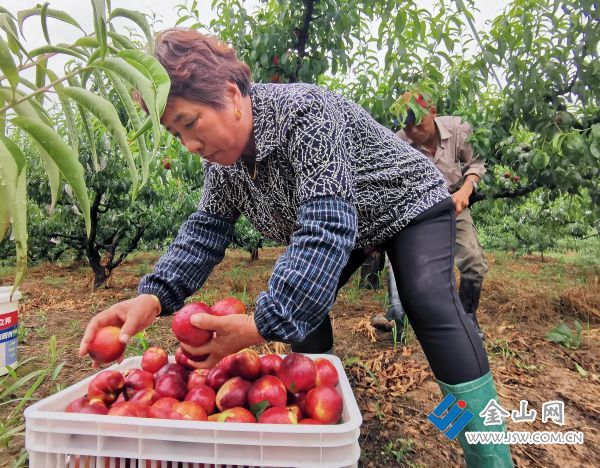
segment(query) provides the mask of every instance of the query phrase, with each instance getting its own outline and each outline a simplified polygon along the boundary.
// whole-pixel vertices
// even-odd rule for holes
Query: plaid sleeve
[[[155,294],[160,300],[163,314],[173,313],[184,305],[185,299],[200,288],[214,267],[223,259],[226,248],[232,237],[234,226],[234,220],[224,218],[198,210],[182,225],[176,238],[156,264],[153,272],[143,277],[138,288],[138,294]]]
[[[355,242],[357,231],[357,216],[355,208],[341,198],[328,197],[314,199],[302,204],[298,212],[298,221],[299,227],[294,234],[287,249],[277,262],[269,282],[267,292],[261,292],[257,300],[254,318],[259,332],[264,338],[285,342],[302,342],[308,334],[318,326],[332,307],[340,274],[348,259]]]

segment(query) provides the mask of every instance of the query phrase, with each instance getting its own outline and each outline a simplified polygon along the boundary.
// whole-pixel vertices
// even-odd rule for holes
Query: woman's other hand
[[[252,315],[236,314],[225,316],[214,316],[207,314],[195,314],[190,319],[191,323],[196,327],[208,330],[212,330],[215,332],[213,338],[204,345],[196,347],[191,346],[181,343],[182,348],[186,349],[191,355],[209,355],[206,359],[200,362],[191,361],[193,367],[202,368],[213,368],[223,357],[253,345],[259,344],[265,341],[259,333]]]
[[[89,353],[89,346],[94,336],[99,329],[108,326],[116,326],[121,328],[121,333],[119,339],[122,343],[126,344],[130,337],[147,328],[155,319],[160,312],[160,304],[156,297],[149,294],[143,294],[134,298],[120,302],[97,314],[91,319],[86,328],[84,335],[80,344],[79,353],[82,357]],[[93,367],[98,367],[98,363],[94,362]]]

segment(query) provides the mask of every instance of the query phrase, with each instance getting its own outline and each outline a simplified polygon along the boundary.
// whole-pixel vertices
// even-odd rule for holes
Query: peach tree
[[[42,165],[30,154],[29,145],[23,146],[29,162],[27,190],[28,196],[28,218],[29,234],[28,257],[31,262],[37,262],[41,260],[56,261],[61,257],[86,259],[92,271],[94,288],[103,285],[128,256],[132,252],[142,247],[152,250],[163,250],[175,236],[181,224],[195,208],[199,200],[200,191],[195,185],[201,177],[202,169],[199,159],[194,155],[172,153],[180,148],[178,144],[166,145],[166,152],[171,155],[169,169],[164,168],[159,158],[151,160],[147,183],[138,190],[135,204],[131,202],[132,183],[127,170],[116,153],[119,149],[113,148],[101,138],[96,145],[99,167],[98,171],[89,170],[85,172],[85,181],[89,194],[91,227],[90,234],[86,235],[85,227],[81,221],[81,211],[73,192],[69,186],[60,194],[52,212],[48,213],[46,207],[51,195],[49,185]],[[79,157],[84,167],[92,169],[92,156],[88,145],[81,140]],[[7,254],[8,242],[4,242],[4,248],[0,245],[0,256]]]
[[[462,116],[474,126],[472,144],[486,159],[489,173],[474,200],[508,199],[518,204],[527,199],[550,209],[555,200],[565,198],[580,205],[586,216],[587,236],[598,234],[600,143],[598,39],[600,26],[597,2],[586,0],[575,2],[555,0],[511,0],[503,11],[482,30],[475,27],[471,0],[439,0],[428,10],[415,1],[395,2],[380,0],[263,0],[251,6],[239,0],[214,0],[211,5],[217,18],[206,22],[195,0],[178,5],[179,25],[216,34],[232,44],[251,67],[255,81],[282,83],[302,81],[327,85],[363,105],[383,124],[394,128],[403,111],[393,104],[405,90],[417,90],[438,106],[439,112]],[[105,0],[91,0],[95,29],[85,32],[67,12],[51,9],[47,3],[15,14],[0,8],[0,238],[9,233],[15,240],[18,261],[16,283],[20,282],[25,271],[27,239],[25,206],[27,163],[18,144],[24,136],[31,141],[50,183],[50,206],[56,205],[63,180],[71,187],[88,234],[91,230],[90,205],[74,122],[79,119],[92,159],[91,171],[99,170],[94,141],[99,131],[108,133],[130,181],[129,192],[133,200],[148,181],[152,156],[157,155],[162,137],[159,120],[169,89],[168,75],[152,57],[152,31],[144,13],[111,7]],[[40,20],[48,45],[27,51],[21,42],[23,22]],[[72,44],[54,44],[46,31],[49,19],[81,31],[81,37]],[[118,32],[113,23],[115,18],[126,18],[142,33],[143,41]],[[138,89],[151,110],[149,118],[137,110],[129,94],[132,88]],[[60,135],[48,110],[57,104],[66,120],[66,131]],[[57,55],[70,58],[61,74],[49,65]],[[24,70],[36,69],[35,83],[24,78]],[[122,119],[109,95],[111,91],[123,110]],[[57,94],[53,101],[48,98],[49,91]]]
[[[100,172],[96,139],[99,132],[108,132],[111,144],[120,149],[113,154],[128,171],[130,197],[134,201],[142,187],[148,183],[151,161],[158,151],[161,138],[159,119],[165,105],[170,86],[168,75],[151,54],[153,42],[152,31],[145,16],[141,13],[121,8],[111,10],[110,3],[103,0],[92,0],[94,31],[86,31],[65,11],[50,9],[48,2],[15,14],[0,6],[0,239],[4,238],[9,230],[15,241],[17,262],[15,288],[22,280],[27,266],[27,239],[26,211],[28,162],[21,144],[26,138],[48,177],[51,210],[56,206],[64,183],[68,184],[75,200],[88,238],[92,232],[91,204],[85,179],[86,171]],[[25,21],[33,21],[37,16],[48,44],[28,51],[22,44],[22,27]],[[54,44],[48,34],[47,21],[61,21],[67,27],[81,31],[81,37],[71,44]],[[134,41],[117,31],[113,24],[114,18],[126,18],[144,33],[144,41]],[[139,112],[131,96],[131,89],[138,90],[148,107],[149,117]],[[88,169],[81,162],[80,130],[84,136],[91,158],[91,164]],[[68,58],[65,68],[58,73],[50,64],[59,56]],[[56,115],[64,115],[67,129],[64,135],[57,131]],[[113,92],[125,113],[122,119],[108,95]],[[30,68],[35,68],[35,82],[25,79],[24,72]],[[49,92],[56,93],[57,99],[49,100]],[[77,128],[76,121],[81,121],[81,129]]]
[[[485,28],[477,30],[474,21],[474,2],[465,0],[440,0],[430,9],[421,8],[417,2],[307,0],[262,1],[250,11],[240,0],[214,0],[213,5],[218,14],[216,19],[206,23],[199,13],[196,0],[180,5],[180,24],[215,33],[232,43],[251,67],[255,80],[280,83],[300,81],[323,84],[348,96],[368,109],[382,124],[396,129],[404,111],[393,105],[405,90],[419,91],[436,105],[440,114],[460,115],[474,126],[472,142],[476,150],[486,158],[488,174],[472,202],[504,198],[509,205],[531,201],[549,209],[556,199],[565,198],[581,206],[580,213],[590,213],[581,220],[587,225],[587,235],[598,235],[600,150],[600,66],[598,44],[600,36],[600,17],[597,2],[586,0],[575,2],[548,0],[512,0]],[[543,216],[549,224],[556,216]],[[508,171],[511,175],[510,184],[503,174]],[[486,211],[486,201],[479,211]]]

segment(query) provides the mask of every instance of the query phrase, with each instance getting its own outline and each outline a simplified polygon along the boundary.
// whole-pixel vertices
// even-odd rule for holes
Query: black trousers
[[[418,216],[398,234],[381,246],[387,253],[394,272],[401,301],[405,308],[408,319],[424,351],[435,377],[447,384],[455,384],[474,380],[489,372],[489,363],[482,343],[472,323],[466,315],[457,294],[453,266],[454,249],[456,230],[454,205],[449,197]],[[330,350],[333,345],[333,332],[329,315],[302,343],[292,343],[292,351],[307,353],[321,353]],[[337,291],[341,288],[361,265],[368,256],[362,248],[352,252],[348,261],[340,276]]]

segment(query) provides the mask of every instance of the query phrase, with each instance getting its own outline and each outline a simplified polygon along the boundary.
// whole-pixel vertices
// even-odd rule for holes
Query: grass
[[[71,335],[78,335],[76,336],[82,335],[83,331],[82,325],[80,320],[74,319],[70,319],[67,323],[67,327]]]
[[[13,265],[3,265],[1,266],[0,267],[0,277],[8,277],[10,278],[14,276],[15,270],[15,266]]]
[[[30,328],[26,327],[21,321],[18,326],[17,335],[18,343],[23,344],[27,342],[30,332]]]
[[[39,323],[35,328],[35,332],[38,337],[42,338],[46,337],[47,331],[47,326],[48,316],[46,312],[42,310],[40,310],[37,315],[38,320],[39,318]]]
[[[383,451],[382,453],[390,457],[398,464],[406,462],[405,458],[407,454],[411,453],[414,442],[412,439],[395,438],[397,439],[393,440],[389,440],[383,447]]]
[[[488,351],[492,354],[502,357],[504,359],[510,360],[519,357],[518,351],[513,350],[509,341],[505,339],[492,339]]]
[[[2,410],[2,419],[0,423],[0,446],[8,447],[14,439],[23,437],[25,426],[23,416],[23,410],[28,403],[35,399],[35,395],[39,388],[47,381],[55,382],[64,364],[58,362],[58,354],[55,334],[48,340],[48,351],[46,355],[46,362],[44,363],[42,356],[35,356],[20,362],[17,370],[7,367],[8,374],[0,379],[0,406]],[[26,466],[27,452],[23,448],[12,466]],[[33,363],[34,370],[26,373]]]
[[[145,260],[140,263],[136,265],[134,270],[137,276],[143,276],[151,272],[152,270],[152,265],[151,267],[149,260]]]
[[[581,322],[578,320],[574,320],[574,331],[565,323],[561,323],[551,330],[546,337],[546,339],[559,345],[567,349],[579,349],[583,343],[582,332],[583,328]],[[589,323],[588,328],[589,330]]]
[[[61,286],[67,283],[67,278],[63,277],[60,277],[44,276],[43,281],[47,284],[53,286]]]
[[[365,290],[360,287],[360,274],[358,270],[348,281],[346,285],[340,290],[339,294],[349,305],[354,306],[358,305],[361,301],[361,299],[365,292]]]

